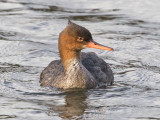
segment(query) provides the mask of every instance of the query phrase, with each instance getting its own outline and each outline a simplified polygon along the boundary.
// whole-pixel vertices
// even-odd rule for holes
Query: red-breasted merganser
[[[40,80],[41,86],[49,86],[58,88],[62,89],[75,88],[84,88],[89,89],[94,88],[103,84],[108,85],[109,85],[113,84],[114,80],[113,74],[111,69],[107,63],[96,55],[96,54],[92,52],[88,53],[81,53],[81,50],[88,47],[112,51],[113,49],[109,47],[101,45],[100,44],[93,41],[91,33],[85,28],[72,22],[69,19],[68,24],[68,26],[60,33],[59,38],[59,44],[58,44],[61,60],[55,60],[50,63],[42,72],[40,76]]]

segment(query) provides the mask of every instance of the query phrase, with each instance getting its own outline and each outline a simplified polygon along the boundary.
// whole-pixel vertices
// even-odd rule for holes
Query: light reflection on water
[[[117,1],[111,0],[100,2],[95,0],[89,1],[56,1],[44,0],[34,1],[22,0],[21,2],[14,0],[0,1],[0,21],[1,25],[0,30],[0,119],[59,119],[57,120],[66,119],[135,119],[160,119],[160,93],[160,64],[159,60],[160,56],[160,40],[160,20],[159,9],[160,2],[156,0],[151,1],[147,0],[142,2],[141,0],[134,1],[122,0]],[[92,51],[96,53],[108,63],[109,63],[114,72],[115,82],[113,86],[110,86],[105,89],[98,89],[78,91],[61,91],[48,88],[42,88],[39,84],[39,76],[44,67],[46,67],[51,60],[59,59],[59,56],[57,46],[58,41],[57,41],[60,31],[64,29],[67,23],[68,16],[71,16],[71,20],[89,29],[93,35],[94,40],[105,45],[113,47],[116,51],[112,52],[90,49],[83,50],[86,52]]]

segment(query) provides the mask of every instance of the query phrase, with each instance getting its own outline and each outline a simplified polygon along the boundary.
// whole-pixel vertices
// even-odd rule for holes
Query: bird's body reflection
[[[87,95],[86,96],[87,92],[85,91],[73,91],[75,92],[71,91],[73,92],[66,92],[65,95],[66,93],[65,100],[65,105],[58,106],[54,105],[48,106],[50,107],[49,114],[56,113],[58,113],[61,118],[70,119],[74,117],[78,117],[82,115],[83,115],[84,112],[87,107],[87,105],[86,101]]]

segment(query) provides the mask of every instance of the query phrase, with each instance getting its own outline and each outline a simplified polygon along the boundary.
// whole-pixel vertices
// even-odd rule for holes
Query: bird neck
[[[71,70],[69,70],[71,66],[74,67],[74,66],[78,67],[81,63],[81,52],[80,51],[68,50],[64,50],[60,49],[59,51],[61,59],[65,72],[69,71]]]

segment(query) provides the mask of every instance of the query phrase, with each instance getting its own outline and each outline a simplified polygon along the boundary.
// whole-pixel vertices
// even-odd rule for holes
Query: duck
[[[83,89],[92,89],[97,88],[101,86],[105,86],[112,85],[114,82],[114,76],[112,71],[110,67],[103,59],[98,57],[94,52],[90,52],[86,53],[80,51],[86,48],[93,48],[111,51],[113,51],[113,48],[102,45],[94,41],[91,34],[89,30],[75,23],[70,20],[68,20],[68,24],[66,27],[59,35],[58,45],[59,53],[61,59],[52,61],[41,73],[40,76],[40,85],[44,87],[52,87],[62,89],[70,89],[74,88]]]

